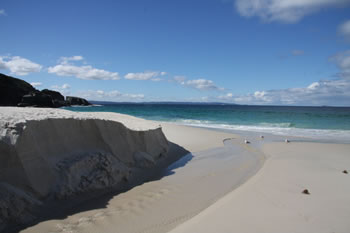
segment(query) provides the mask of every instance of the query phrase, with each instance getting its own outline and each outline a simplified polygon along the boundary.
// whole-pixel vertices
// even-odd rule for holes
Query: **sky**
[[[350,0],[140,0],[31,0],[0,0],[0,72],[27,81],[40,90],[46,88],[59,91],[64,95],[79,96],[91,100],[143,102],[159,101],[222,102],[241,104],[274,105],[312,105],[350,106]]]

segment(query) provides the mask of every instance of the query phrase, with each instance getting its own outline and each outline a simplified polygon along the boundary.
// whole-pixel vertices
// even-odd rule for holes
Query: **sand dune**
[[[92,113],[88,114],[76,113],[59,109],[16,108],[10,107],[1,107],[0,112],[0,174],[1,194],[0,229],[10,225],[14,226],[30,222],[37,217],[37,209],[44,208],[49,203],[58,200],[65,200],[78,195],[90,194],[94,192],[103,192],[111,188],[119,188],[128,187],[147,178],[152,173],[159,168],[167,165],[182,156],[174,154],[174,158],[169,157],[169,144],[158,124],[119,114],[107,113],[96,114]]]

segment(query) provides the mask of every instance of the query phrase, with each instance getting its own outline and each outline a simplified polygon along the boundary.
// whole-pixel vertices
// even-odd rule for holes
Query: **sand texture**
[[[107,203],[101,208],[91,208],[87,211],[80,211],[61,219],[54,219],[42,222],[21,232],[25,233],[56,232],[79,232],[130,233],[134,232],[155,233],[167,232],[182,223],[192,218],[225,195],[238,187],[256,173],[263,164],[264,156],[257,151],[247,149],[246,145],[242,143],[240,139],[221,140],[227,136],[234,136],[230,134],[182,126],[176,129],[178,135],[180,129],[188,135],[202,135],[206,133],[213,134],[209,137],[216,138],[212,143],[213,147],[217,144],[222,146],[202,151],[190,153],[168,167],[163,173],[159,180],[145,183],[121,194],[109,197],[104,200],[98,199],[93,201]],[[183,139],[173,137],[172,139],[179,142]],[[176,125],[170,125],[171,129],[175,129]],[[165,129],[168,124],[162,124]],[[199,149],[195,145],[192,149]]]
[[[60,200],[83,194],[115,187],[127,186],[146,177],[147,171],[151,171],[159,165],[165,166],[165,162],[168,158],[169,144],[160,127],[154,123],[131,117],[112,113],[88,114],[78,113],[57,109],[17,108],[3,106],[0,110],[0,215],[0,230],[12,225],[26,224],[36,218],[33,210],[51,200]]]
[[[60,114],[52,111],[53,118],[49,121],[68,119],[68,121],[96,122],[93,127],[88,123],[89,132],[108,122],[108,127],[99,129],[105,131],[105,138],[91,136],[95,142],[102,144],[116,136],[111,131],[111,121],[121,122],[124,127],[118,128],[118,132],[126,132],[120,140],[133,132],[140,136],[124,141],[137,140],[138,144],[128,144],[132,148],[138,148],[140,140],[135,138],[144,138],[147,132],[151,133],[152,141],[143,140],[145,144],[156,144],[154,150],[148,146],[135,150],[130,157],[107,156],[105,149],[97,154],[88,153],[82,157],[73,155],[74,161],[67,159],[45,159],[45,162],[56,161],[55,170],[71,175],[60,176],[60,180],[73,185],[55,185],[56,195],[62,196],[58,190],[75,190],[77,179],[75,173],[91,169],[88,161],[105,166],[105,170],[118,170],[121,175],[123,170],[133,168],[132,173],[137,174],[136,169],[150,173],[155,163],[159,172],[153,179],[122,192],[112,192],[102,196],[95,196],[62,209],[61,213],[54,214],[21,229],[21,233],[100,233],[163,233],[167,232],[176,233],[208,232],[273,233],[324,233],[329,232],[346,233],[350,232],[350,175],[342,172],[350,169],[350,144],[306,142],[301,138],[291,138],[288,144],[279,136],[265,135],[264,139],[254,133],[241,135],[200,128],[189,127],[168,123],[147,121],[124,115],[108,113],[77,114],[61,110]],[[7,187],[1,196],[13,201],[12,192],[17,195],[11,211],[40,204],[39,192],[23,192],[19,185],[8,186],[1,180],[0,187]],[[165,148],[169,151],[165,158],[182,158],[168,166],[155,156],[158,152],[156,148]],[[31,116],[31,110],[23,109],[19,116],[27,115],[45,121],[45,110],[37,112],[37,116]],[[17,128],[10,127],[13,137],[7,137],[7,143],[20,140]],[[48,134],[56,131],[47,124],[41,131],[49,130],[43,139],[51,143]],[[9,125],[13,125],[14,113],[7,111]],[[64,149],[56,148],[48,158],[60,158],[55,153]],[[50,206],[47,211],[57,212],[58,204]],[[81,140],[77,140],[85,148],[92,152],[92,145],[85,145]],[[89,182],[95,182],[98,178],[93,171]],[[102,188],[100,183],[94,183],[93,188]],[[30,219],[32,213],[28,212],[22,211]],[[67,139],[76,140],[74,134]],[[250,141],[249,145],[244,143],[245,138]],[[115,150],[120,153],[121,144]],[[302,193],[306,188],[310,194]],[[60,125],[67,132],[67,127]],[[31,145],[26,148],[36,148]],[[22,118],[17,122],[24,122]],[[86,131],[79,134],[85,135]],[[16,220],[21,219],[19,215]]]
[[[229,194],[201,213],[184,224],[177,227],[171,233],[199,232],[203,233],[222,232],[258,233],[290,233],[294,232],[301,233],[346,233],[350,232],[350,176],[342,172],[350,167],[350,145],[318,143],[290,142],[292,143],[268,143],[263,146],[263,151],[268,158],[263,167],[258,173],[239,188]],[[309,195],[301,193],[306,189],[309,191]]]

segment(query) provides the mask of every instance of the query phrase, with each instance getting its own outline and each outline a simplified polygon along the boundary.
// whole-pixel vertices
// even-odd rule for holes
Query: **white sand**
[[[246,150],[246,145],[235,139],[236,145],[228,143],[224,148],[223,139],[236,137],[236,135],[208,130],[162,123],[163,129],[169,140],[180,144],[193,152],[169,168],[162,179],[146,183],[122,194],[112,197],[102,207],[76,213],[61,220],[48,220],[26,229],[21,232],[105,232],[120,232],[124,233],[133,232],[166,232],[188,220],[243,183],[259,169],[262,163],[261,154]],[[195,151],[203,151],[203,149],[218,147],[218,148],[199,153]]]
[[[134,130],[145,130],[154,129],[159,127],[159,123],[142,119],[127,115],[123,114],[114,113],[106,112],[74,112],[62,109],[46,108],[34,108],[28,107],[24,108],[16,107],[0,107],[0,118],[1,122],[7,122],[11,124],[22,122],[22,123],[30,121],[38,121],[48,119],[76,119],[80,120],[93,119],[107,120],[116,121],[121,123],[128,128]]]
[[[111,166],[103,168],[111,172],[115,171],[119,175],[112,181],[116,183],[121,182],[123,177],[128,178],[129,168],[136,167],[140,168],[155,166],[156,161],[167,154],[169,145],[164,135],[156,123],[120,114],[110,113],[79,113],[57,109],[19,108],[9,107],[1,107],[0,112],[0,151],[2,151],[0,170],[2,180],[11,184],[25,188],[30,187],[41,199],[53,192],[63,192],[63,195],[69,195],[69,192],[78,192],[76,185],[82,186],[81,177],[93,173],[98,162],[103,166]],[[65,184],[56,191],[62,180],[64,174],[59,174],[60,169],[64,173],[72,173]],[[98,157],[106,162],[95,161]],[[23,173],[23,177],[19,179],[19,172]],[[18,174],[13,174],[14,170]],[[101,182],[110,182],[106,180]]]
[[[0,231],[14,223],[20,224],[29,222],[35,216],[34,209],[42,205],[64,199],[70,199],[75,196],[89,195],[93,196],[95,191],[101,193],[112,188],[120,189],[143,181],[157,170],[165,168],[180,157],[172,152],[188,153],[168,143],[158,124],[144,120],[120,114],[110,113],[77,113],[60,109],[51,109],[0,107]]]
[[[261,169],[255,174],[263,162],[264,157],[255,145],[259,138],[248,138],[253,143],[246,146],[238,135],[165,123],[161,123],[163,131],[169,140],[182,146],[192,152],[195,157],[187,156],[168,170],[169,173],[160,180],[149,182],[119,195],[102,200],[96,200],[92,202],[101,203],[100,207],[90,208],[56,219],[47,220],[21,231],[26,233],[49,232],[96,232],[145,233],[149,232],[156,233],[170,232],[174,233],[237,232],[241,233],[256,232],[277,233],[294,232],[299,233],[350,232],[350,176],[342,173],[344,169],[350,170],[350,145],[310,143],[264,143],[269,140],[264,138],[262,151],[268,158]],[[227,138],[234,138],[225,147],[222,141]],[[312,195],[307,195],[300,193],[307,188]],[[160,123],[151,123],[156,126]]]
[[[234,138],[239,139],[240,137],[239,135],[217,131],[209,130],[211,129],[198,128],[162,122],[161,125],[162,129],[168,140],[180,145],[190,151],[193,152],[203,151],[212,148],[219,147],[223,147],[223,141],[228,138]]]
[[[170,232],[173,233],[196,232],[207,233],[218,232],[265,233],[295,232],[300,233],[319,233],[328,232],[346,233],[350,232],[350,176],[342,173],[344,169],[350,170],[350,145],[345,145],[310,143],[292,143],[287,144],[283,143],[268,144],[264,146],[264,151],[268,158],[263,167],[258,174],[236,190],[227,195],[219,201],[189,221]],[[312,195],[302,194],[303,189],[308,189]]]

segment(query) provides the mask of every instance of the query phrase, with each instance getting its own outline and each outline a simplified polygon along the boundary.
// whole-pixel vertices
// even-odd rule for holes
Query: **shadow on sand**
[[[118,187],[96,192],[90,192],[90,193],[73,197],[68,200],[52,200],[46,203],[38,209],[34,211],[34,215],[38,217],[31,223],[26,225],[16,226],[16,223],[12,224],[15,226],[8,229],[4,229],[4,232],[13,233],[19,232],[29,227],[34,226],[41,222],[49,220],[62,220],[77,213],[97,209],[106,208],[110,200],[117,195],[127,192],[135,187],[145,183],[162,179],[164,177],[175,174],[175,169],[185,166],[194,156],[186,149],[169,141],[169,150],[168,155],[151,170],[141,171],[136,172],[134,179],[128,181]]]

